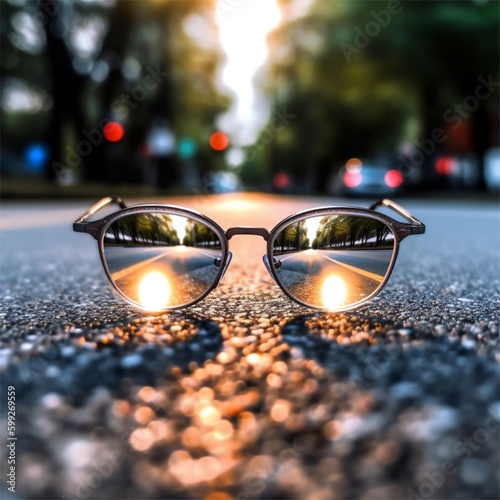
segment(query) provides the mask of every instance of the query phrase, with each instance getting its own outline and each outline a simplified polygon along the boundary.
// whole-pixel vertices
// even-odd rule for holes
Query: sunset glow
[[[266,60],[268,53],[266,42],[266,36],[280,21],[281,15],[276,0],[257,1],[253,0],[218,0],[216,12],[216,21],[219,27],[220,42],[227,56],[227,61],[221,73],[222,83],[234,93],[236,98],[234,107],[227,116],[229,122],[249,125],[247,120],[256,118],[254,107],[254,91],[253,80],[258,69]],[[254,131],[248,129],[241,131],[242,135],[250,134]]]
[[[324,307],[331,309],[335,309],[342,305],[345,301],[347,296],[347,288],[345,282],[339,276],[333,275],[329,275],[325,280],[322,289],[322,300]]]
[[[170,285],[166,277],[162,273],[154,271],[156,272],[151,272],[145,275],[140,282],[138,291],[141,304],[149,311],[159,311],[167,306],[171,293]]]

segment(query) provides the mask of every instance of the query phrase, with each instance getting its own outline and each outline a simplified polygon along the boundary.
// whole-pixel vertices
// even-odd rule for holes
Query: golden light
[[[260,357],[258,353],[251,353],[246,357],[246,361],[251,365],[257,365],[259,362]]]
[[[171,215],[172,223],[173,226],[181,243],[186,235],[186,227],[188,219],[184,217],[181,216]]]
[[[202,387],[198,392],[198,394],[201,400],[209,401],[213,400],[214,396],[214,392],[211,388],[207,387]]]
[[[252,94],[251,81],[258,67],[265,62],[267,55],[266,36],[279,22],[281,15],[276,0],[268,0],[264,2],[246,1],[237,3],[224,0],[219,0],[216,12],[216,20],[219,27],[221,44],[227,54],[228,59],[224,74],[225,83],[237,93],[240,98],[251,100]]]
[[[154,400],[156,393],[155,389],[149,386],[144,386],[139,390],[138,395],[143,401],[147,402],[151,402]]]
[[[198,481],[210,481],[216,478],[220,474],[221,470],[220,462],[214,457],[208,456],[204,456],[194,462],[193,476],[197,478]]]
[[[221,420],[214,426],[214,434],[216,439],[221,440],[226,440],[230,438],[233,434],[233,427],[230,421],[226,420]]]
[[[250,200],[238,199],[230,199],[221,203],[221,208],[228,210],[248,210],[254,208],[255,204]]]
[[[270,413],[272,419],[278,422],[282,422],[286,420],[290,413],[291,408],[291,404],[286,400],[281,399],[276,401],[272,408]]]
[[[316,237],[316,234],[320,226],[321,218],[322,220],[323,216],[319,217],[312,217],[305,220],[305,226],[307,233],[307,237],[309,241],[311,245],[313,241]]]
[[[360,159],[356,158],[350,158],[346,163],[346,170],[352,173],[357,173],[361,172],[362,168],[362,162]]]
[[[204,424],[209,426],[213,425],[219,421],[221,417],[221,414],[219,410],[213,406],[207,406],[200,411],[199,415],[200,419]]]
[[[322,295],[322,300],[324,307],[330,309],[334,309],[342,305],[346,299],[347,295],[347,288],[345,282],[339,276],[333,275],[329,275],[325,280],[324,284],[323,284],[321,293]]]
[[[130,413],[131,407],[130,403],[124,400],[118,400],[113,404],[112,409],[112,411],[114,415],[121,417],[125,416]]]
[[[134,416],[137,422],[144,425],[152,421],[155,415],[153,410],[150,407],[146,406],[141,406],[135,411]]]
[[[235,94],[234,104],[231,110],[224,116],[225,122],[219,126],[226,129],[236,131],[232,134],[233,144],[239,144],[248,142],[248,138],[258,133],[263,124],[259,121],[262,117],[255,114],[255,106],[264,105],[257,103],[253,82],[258,69],[265,63],[268,55],[268,48],[266,42],[266,36],[279,22],[281,18],[281,13],[276,0],[257,1],[253,0],[218,0],[216,11],[216,21],[219,27],[219,34],[221,45],[227,56],[226,63],[220,75],[221,83]]]
[[[140,428],[135,430],[134,430],[130,436],[129,440],[131,445],[135,450],[140,451],[144,451],[151,447],[154,441],[154,439],[150,430],[146,428]]]
[[[144,307],[150,311],[158,311],[167,306],[171,293],[170,285],[167,279],[162,273],[155,271],[147,274],[143,277],[139,285],[139,300]]]

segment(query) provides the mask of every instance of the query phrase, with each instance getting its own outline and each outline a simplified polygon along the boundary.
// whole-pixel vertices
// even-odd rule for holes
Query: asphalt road
[[[289,301],[272,281],[261,261],[266,247],[261,237],[237,236],[229,242],[234,259],[219,288],[190,309],[160,316],[146,316],[117,299],[109,288],[99,260],[96,242],[90,235],[72,233],[71,223],[89,204],[3,203],[1,224],[1,335],[0,339],[2,471],[7,471],[7,388],[14,385],[16,397],[15,457],[16,493],[7,491],[6,475],[2,473],[1,498],[188,499],[404,499],[408,498],[499,499],[499,250],[500,217],[497,205],[470,203],[400,202],[427,225],[426,235],[408,237],[402,244],[396,267],[386,288],[372,302],[345,314],[317,313]],[[233,225],[272,226],[287,215],[307,207],[330,204],[333,200],[285,199],[260,195],[230,195],[173,200],[209,215],[226,228]]]

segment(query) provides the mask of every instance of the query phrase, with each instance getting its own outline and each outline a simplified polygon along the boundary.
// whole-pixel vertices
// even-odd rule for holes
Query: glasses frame
[[[90,234],[97,240],[100,258],[107,278],[115,292],[128,303],[142,310],[147,311],[142,305],[125,295],[113,281],[105,257],[104,238],[107,230],[113,222],[128,215],[138,213],[164,213],[186,217],[206,225],[220,238],[222,254],[219,270],[211,286],[201,295],[190,303],[162,308],[158,313],[186,308],[202,300],[217,287],[224,275],[231,261],[232,255],[229,249],[229,240],[235,235],[251,235],[260,236],[267,241],[267,252],[263,257],[264,264],[276,284],[293,301],[311,309],[334,312],[341,312],[355,308],[370,300],[381,291],[389,279],[396,261],[401,241],[411,235],[425,233],[425,225],[396,203],[387,199],[382,199],[375,202],[368,208],[340,206],[328,206],[304,210],[289,216],[280,222],[270,231],[262,227],[244,226],[230,227],[225,231],[213,220],[197,211],[173,205],[157,204],[141,204],[128,207],[119,196],[110,196],[100,200],[73,223],[73,230]],[[359,216],[374,219],[385,224],[394,235],[394,248],[390,263],[383,280],[372,293],[358,302],[332,309],[308,304],[292,296],[281,282],[276,271],[273,245],[277,236],[283,228],[300,220],[327,215],[346,215]],[[121,209],[99,220],[87,221],[97,212],[111,204],[117,204]],[[375,210],[379,205],[394,211],[408,222],[401,222]]]

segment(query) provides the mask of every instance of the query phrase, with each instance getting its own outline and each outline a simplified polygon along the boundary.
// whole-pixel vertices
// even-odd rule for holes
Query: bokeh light
[[[362,176],[360,172],[357,172],[347,171],[344,176],[343,179],[345,185],[351,188],[354,188],[360,185],[362,181]]]
[[[229,140],[228,136],[224,133],[220,131],[213,133],[210,138],[210,145],[214,150],[221,151],[225,149],[226,149],[229,144]]]
[[[325,280],[321,291],[323,304],[326,308],[330,309],[334,309],[340,306],[345,302],[347,295],[347,288],[345,282],[339,276],[335,275],[329,275]]]
[[[178,144],[178,153],[181,158],[186,159],[190,159],[196,154],[197,148],[195,141],[189,137],[182,137]]]
[[[143,277],[139,285],[139,300],[144,307],[150,311],[158,311],[167,306],[171,293],[171,289],[167,279],[162,273],[154,271],[147,274]]]
[[[395,188],[399,187],[402,183],[403,181],[403,177],[401,173],[397,170],[390,170],[385,174],[384,178],[386,185],[390,187],[391,188]]]
[[[360,159],[356,158],[350,158],[346,163],[346,169],[350,172],[354,173],[358,173],[361,171],[362,167],[362,162]]]
[[[436,172],[440,175],[446,176],[451,174],[455,169],[455,160],[451,157],[446,156],[442,156],[437,159],[435,164]]]
[[[279,172],[273,176],[273,183],[276,188],[281,189],[286,188],[290,183],[290,177],[287,173],[283,172]]]
[[[37,172],[42,171],[48,161],[49,153],[48,147],[44,144],[40,143],[31,143],[27,148],[25,152],[25,160],[28,167],[30,171]]]
[[[104,126],[103,131],[104,136],[107,140],[111,142],[115,142],[119,141],[123,138],[124,134],[124,130],[121,124],[117,122],[109,122]]]

